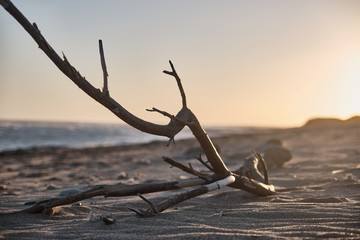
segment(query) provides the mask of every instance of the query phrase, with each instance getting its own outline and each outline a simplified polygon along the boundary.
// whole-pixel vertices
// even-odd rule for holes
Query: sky
[[[43,35],[58,54],[64,53],[71,64],[97,88],[102,88],[103,75],[99,58],[98,40],[102,38],[109,77],[109,94],[129,111],[146,120],[162,124],[169,121],[161,115],[144,111],[152,106],[176,115],[181,107],[181,99],[175,80],[161,71],[170,69],[168,61],[172,61],[182,81],[187,97],[188,105],[203,125],[212,126],[274,126],[278,127],[299,126],[312,117],[338,117],[344,119],[360,113],[360,0],[319,0],[315,1],[261,0],[246,1],[240,0],[198,0],[194,1],[172,0],[124,0],[120,1],[68,0],[59,1],[37,0],[12,0],[30,22],[35,22]],[[58,121],[123,123],[116,116],[89,97],[56,68],[27,33],[4,9],[0,7],[0,119]]]

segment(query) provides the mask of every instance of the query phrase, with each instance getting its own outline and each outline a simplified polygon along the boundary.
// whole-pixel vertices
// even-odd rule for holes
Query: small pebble
[[[345,176],[345,180],[346,180],[350,181],[348,180],[354,180],[354,178],[352,174],[350,173]]]
[[[100,166],[98,167],[108,168],[106,167],[111,167],[111,165],[105,162],[101,161],[100,160],[97,164]]]
[[[116,178],[119,180],[128,179],[129,178],[128,173],[127,173],[123,171],[119,173],[121,174]]]
[[[76,173],[71,173],[67,175],[69,176],[67,177],[71,177],[72,178],[76,176]]]
[[[142,159],[136,162],[140,165],[150,165],[151,164],[151,160],[147,159],[143,158],[145,159]]]
[[[116,221],[116,220],[110,217],[106,216],[102,218],[103,221],[106,225],[110,225],[115,223]]]
[[[59,215],[61,214],[62,210],[62,208],[60,207],[52,207],[54,208],[49,208],[44,210],[43,213],[44,213],[50,216]]]
[[[45,189],[48,190],[52,190],[56,189],[56,187],[52,185],[50,185]]]

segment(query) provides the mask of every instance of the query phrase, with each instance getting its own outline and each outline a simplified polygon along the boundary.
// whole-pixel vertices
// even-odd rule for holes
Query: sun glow
[[[147,113],[144,109],[155,106],[175,114],[179,107],[179,95],[173,81],[160,72],[164,69],[168,69],[167,60],[172,60],[183,81],[189,104],[205,125],[297,126],[313,116],[331,116],[345,118],[360,114],[360,1],[265,1],[229,1],[222,3],[215,1],[167,1],[144,1],[141,11],[133,1],[110,1],[105,4],[97,2],[77,1],[69,7],[61,1],[49,3],[45,1],[36,4],[18,0],[18,7],[31,19],[37,22],[44,36],[56,51],[65,53],[69,61],[98,89],[103,84],[97,44],[99,37],[104,41],[105,56],[109,73],[109,88],[112,97],[138,117],[154,122],[168,122],[161,115]],[[119,122],[118,118],[84,94],[67,79],[37,47],[22,28],[7,14],[0,14],[0,119],[26,119],[101,122]],[[176,9],[169,16],[168,9]],[[61,12],[67,12],[65,20]],[[188,12],[185,18],[182,12]]]
[[[335,106],[337,111],[341,117],[347,117],[350,115],[359,114],[360,112],[360,54],[352,59],[348,61],[341,74],[337,87],[337,98],[338,100]]]

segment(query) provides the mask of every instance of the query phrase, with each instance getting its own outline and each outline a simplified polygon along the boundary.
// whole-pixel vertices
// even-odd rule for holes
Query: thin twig
[[[174,166],[182,170],[183,171],[198,177],[208,181],[210,176],[206,174],[204,174],[193,169],[192,167],[188,167],[172,159],[167,157],[163,157],[164,161],[165,161],[171,165],[172,166]]]
[[[151,109],[146,109],[146,111],[153,112],[157,112],[163,115],[164,116],[169,117],[169,118],[178,122],[181,124],[188,126],[192,124],[192,122],[184,121],[184,120],[165,111],[160,110],[154,107]]]
[[[173,76],[176,80],[178,85],[178,87],[180,91],[182,99],[182,102],[183,108],[187,108],[187,105],[185,92],[182,85],[181,80],[176,71],[174,67],[174,66],[170,60],[169,62],[172,70],[171,72],[169,71],[164,70],[163,73]]]
[[[207,164],[207,163],[202,160],[202,158],[201,154],[198,155],[200,156],[196,158],[199,162],[200,160],[200,164],[201,163],[207,168],[211,171],[213,172],[214,171],[212,167]]]
[[[166,145],[168,148],[172,142],[175,146],[175,138],[174,137],[170,137]]]
[[[142,194],[138,193],[137,195],[143,200],[150,205],[151,208],[154,213],[158,214],[160,213],[157,209],[155,205],[149,200],[145,198]]]
[[[106,64],[105,60],[103,47],[102,40],[99,40],[99,48],[101,63],[102,68],[103,72],[103,90],[102,90],[105,95],[109,96],[108,83],[108,78],[107,80],[108,75],[107,68],[106,69]]]

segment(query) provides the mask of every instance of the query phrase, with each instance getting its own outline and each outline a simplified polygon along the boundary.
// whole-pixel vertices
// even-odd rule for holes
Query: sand
[[[293,158],[281,167],[274,167],[269,170],[270,181],[277,187],[278,194],[267,197],[258,197],[243,191],[227,187],[184,202],[152,218],[141,218],[126,208],[127,205],[143,208],[147,208],[146,203],[137,197],[108,198],[98,197],[56,208],[52,213],[31,214],[14,212],[28,207],[27,203],[58,196],[60,192],[69,189],[83,189],[99,184],[133,183],[163,181],[189,178],[189,175],[175,168],[171,168],[162,160],[161,156],[168,156],[185,163],[191,161],[195,168],[202,168],[193,158],[196,153],[197,142],[193,140],[178,140],[174,146],[166,147],[164,142],[125,146],[84,149],[46,148],[4,153],[0,153],[0,238],[11,239],[256,239],[307,239],[321,238],[344,239],[360,239],[360,126],[321,127],[268,130],[257,134],[231,135],[212,139],[221,149],[221,155],[229,168],[235,171],[242,163],[242,159],[254,149],[259,149],[267,140],[278,139],[291,153]],[[145,195],[154,203],[185,190],[178,190]],[[116,223],[108,225],[101,219],[105,216],[114,219]]]

